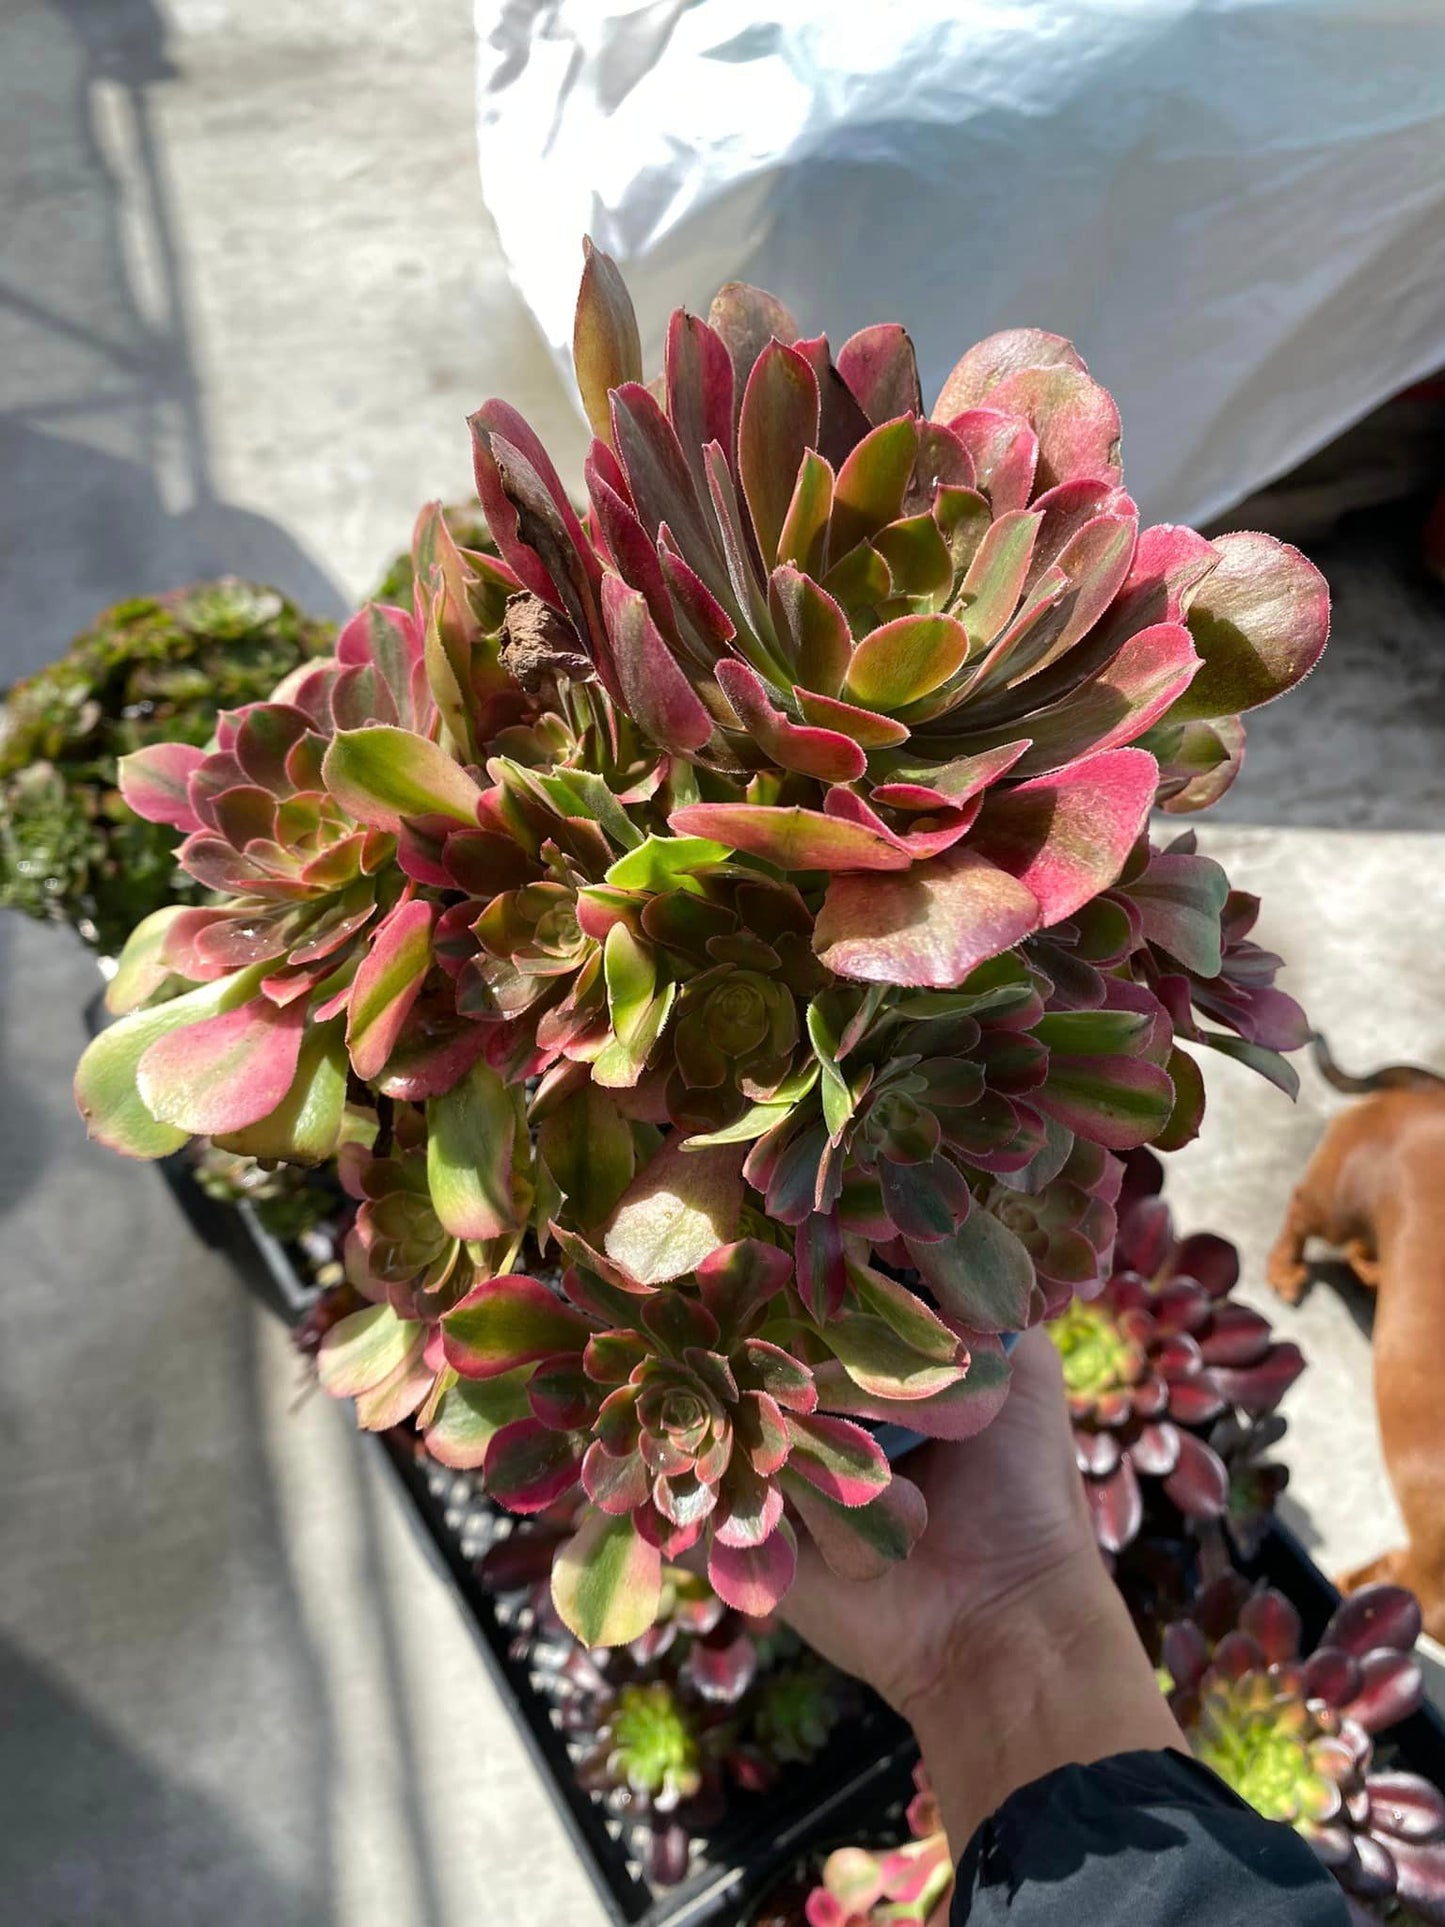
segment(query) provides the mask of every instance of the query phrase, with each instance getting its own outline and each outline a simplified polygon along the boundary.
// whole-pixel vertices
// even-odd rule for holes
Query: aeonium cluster
[[[166,744],[128,759],[121,782],[134,809],[185,833],[179,860],[212,896],[139,926],[110,993],[118,1021],[85,1054],[76,1093],[94,1135],[132,1156],[163,1156],[195,1132],[264,1160],[342,1160],[358,1208],[348,1275],[364,1302],[328,1330],[319,1370],[372,1427],[415,1422],[438,1457],[472,1467],[521,1511],[579,1489],[587,1502],[554,1570],[559,1611],[585,1640],[628,1641],[651,1623],[662,1562],[701,1542],[721,1597],[762,1611],[787,1587],[799,1525],[847,1572],[908,1552],[923,1503],[875,1449],[872,1420],[957,1438],[990,1419],[1007,1389],[1000,1336],[1098,1292],[1110,1272],[1124,1151],[1186,1142],[1203,1111],[1197,1048],[1223,1050],[1287,1087],[1304,1022],[1249,933],[1254,907],[1186,837],[1156,848],[1147,818],[1212,802],[1239,768],[1243,711],[1278,695],[1313,667],[1328,626],[1324,583],[1299,553],[1266,537],[1143,528],[1121,481],[1117,411],[1065,341],[1017,330],[971,349],[926,415],[908,336],[884,325],[831,350],[757,289],[725,288],[708,318],[673,316],[662,375],[644,386],[635,319],[613,264],[589,251],[576,323],[577,376],[595,431],[579,508],[529,426],[503,401],[472,418],[477,487],[497,553],[460,548],[435,508],[417,524],[410,609],[373,604],[268,701],[224,716],[208,750]]]

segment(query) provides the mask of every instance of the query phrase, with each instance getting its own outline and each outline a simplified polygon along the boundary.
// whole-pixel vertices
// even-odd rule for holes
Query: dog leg
[[[1382,1276],[1382,1266],[1378,1256],[1366,1240],[1357,1238],[1350,1241],[1344,1248],[1343,1257],[1361,1284],[1372,1290],[1378,1290]]]
[[[1294,1306],[1300,1302],[1309,1277],[1308,1269],[1303,1259],[1306,1241],[1321,1230],[1319,1215],[1305,1186],[1301,1185],[1293,1193],[1285,1222],[1267,1262],[1266,1277],[1270,1286],[1283,1301]]]
[[[1407,1584],[1419,1599],[1425,1630],[1434,1638],[1445,1643],[1445,1520],[1441,1516],[1439,1479],[1407,1476],[1396,1480],[1397,1493],[1410,1537],[1409,1547],[1401,1557],[1401,1571],[1396,1583]]]

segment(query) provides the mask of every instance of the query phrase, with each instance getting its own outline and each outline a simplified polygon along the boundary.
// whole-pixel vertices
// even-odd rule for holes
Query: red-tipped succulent
[[[915,1923],[917,1927],[942,1927],[947,1920],[954,1881],[953,1858],[924,1767],[915,1768],[916,1794],[906,1812],[912,1838],[895,1849],[873,1852],[858,1846],[834,1850],[823,1866],[822,1883],[809,1894],[804,1907],[808,1927],[884,1927],[884,1923]]]
[[[1341,1604],[1312,1653],[1301,1656],[1299,1614],[1278,1591],[1251,1589],[1231,1572],[1204,1589],[1186,1618],[1166,1630],[1162,1660],[1172,1682],[1171,1705],[1197,1756],[1267,1818],[1294,1825],[1348,1892],[1370,1902],[1396,1897],[1424,1921],[1445,1921],[1445,1795],[1422,1776],[1374,1764],[1374,1738],[1420,1707],[1424,1680],[1413,1651],[1422,1624],[1414,1595],[1391,1585],[1368,1586]]]
[[[110,1000],[121,1019],[86,1052],[76,1090],[94,1134],[134,1156],[163,1156],[196,1130],[265,1160],[344,1157],[358,1211],[350,1278],[367,1303],[337,1320],[318,1350],[320,1377],[373,1427],[412,1421],[432,1453],[525,1510],[581,1485],[588,1505],[556,1564],[557,1609],[586,1639],[630,1640],[651,1624],[662,1560],[700,1537],[726,1600],[768,1606],[788,1584],[799,1526],[850,1572],[906,1553],[923,1525],[920,1495],[890,1475],[866,1423],[963,1438],[993,1417],[1008,1388],[1001,1335],[1095,1295],[1110,1275],[1124,1154],[1193,1135],[1204,1095],[1187,1043],[1229,1050],[1276,1078],[1298,1028],[1220,868],[1184,846],[1151,850],[1145,819],[1211,801],[1238,768],[1242,712],[1281,693],[1311,669],[1326,639],[1327,592],[1308,561],[1271,537],[1141,528],[1121,479],[1117,411],[1065,341],[1019,330],[972,348],[926,414],[906,334],[873,327],[833,352],[756,289],[726,288],[707,319],[674,315],[660,381],[643,385],[633,313],[613,263],[589,250],[575,331],[578,380],[595,432],[579,509],[527,423],[500,400],[472,418],[477,485],[497,554],[461,548],[434,507],[417,523],[410,611],[374,604],[270,701],[222,718],[213,747],[148,749],[124,778],[134,807],[188,832],[181,859],[214,900],[147,920],[128,945]],[[1201,1284],[1226,1373],[1258,1374],[1244,1325]],[[1112,1443],[1192,1460],[1161,1407]],[[1171,1360],[1203,1337],[1188,1323],[1166,1333]]]
[[[811,1368],[765,1335],[776,1317],[784,1330],[792,1315],[778,1300],[793,1276],[788,1253],[752,1239],[716,1249],[697,1266],[692,1287],[648,1291],[604,1261],[595,1272],[572,1267],[564,1279],[566,1302],[534,1279],[510,1275],[483,1282],[441,1319],[441,1351],[452,1374],[484,1383],[532,1368],[525,1385],[529,1414],[503,1425],[488,1442],[482,1468],[489,1492],[515,1511],[542,1510],[579,1482],[592,1506],[553,1569],[553,1597],[563,1620],[590,1644],[636,1640],[656,1619],[665,1565],[702,1541],[710,1584],[725,1603],[746,1614],[770,1613],[792,1581],[797,1547],[785,1496],[828,1550],[833,1536],[843,1539],[839,1560],[866,1558],[873,1533],[907,1534],[919,1524],[913,1488],[891,1477],[883,1453],[869,1433],[853,1421],[819,1414],[819,1388]]]
[[[1067,341],[1023,329],[990,338],[965,354],[926,417],[909,337],[894,325],[864,330],[834,354],[769,296],[735,285],[719,294],[709,319],[674,314],[660,388],[644,387],[632,309],[614,266],[590,254],[577,315],[578,377],[597,436],[587,463],[588,519],[579,520],[537,438],[506,403],[488,402],[473,418],[478,488],[502,555],[616,703],[665,749],[699,770],[698,796],[673,808],[668,824],[791,872],[825,877],[815,947],[833,971],[876,983],[954,988],[974,965],[1073,913],[1116,878],[1161,784],[1160,763],[1134,746],[1152,731],[1173,766],[1186,737],[1281,693],[1312,667],[1325,641],[1328,597],[1319,574],[1296,552],[1260,534],[1208,540],[1178,527],[1143,530],[1121,480],[1118,413]]]

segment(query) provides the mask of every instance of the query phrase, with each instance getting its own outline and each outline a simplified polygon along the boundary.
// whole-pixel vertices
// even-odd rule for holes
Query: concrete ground
[[[480,1918],[592,1927],[602,1918],[454,1612],[344,1411],[318,1398],[297,1405],[298,1375],[283,1340],[184,1226],[157,1177],[88,1146],[67,1094],[93,969],[64,935],[0,922],[0,1466],[0,1917],[34,1926],[443,1927]],[[425,497],[467,488],[466,412],[502,389],[573,462],[582,444],[576,419],[502,273],[474,179],[470,31],[466,6],[360,0],[322,9],[258,0],[14,0],[0,23],[0,194],[7,216],[0,284],[0,681],[46,661],[107,600],[225,569],[273,580],[319,613],[340,612],[373,581]],[[1264,931],[1290,956],[1290,977],[1347,1062],[1445,1061],[1445,935],[1438,751],[1445,617],[1372,525],[1344,533],[1327,557],[1342,614],[1334,650],[1305,693],[1260,721],[1248,772],[1206,840],[1267,903]],[[1321,1288],[1295,1313],[1261,1302],[1309,1351],[1313,1369],[1290,1396],[1291,1515],[1329,1567],[1381,1550],[1396,1532],[1370,1415],[1367,1341],[1344,1300]],[[1335,1101],[1309,1074],[1298,1109],[1221,1062],[1203,1140],[1174,1160],[1171,1189],[1182,1224],[1225,1230],[1244,1247],[1252,1296],[1286,1193]]]

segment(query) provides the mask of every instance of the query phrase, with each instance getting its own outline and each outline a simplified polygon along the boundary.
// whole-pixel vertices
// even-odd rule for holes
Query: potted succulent
[[[166,902],[201,902],[203,885],[175,864],[176,831],[142,818],[125,803],[117,787],[118,758],[157,741],[204,745],[214,733],[217,715],[265,699],[288,670],[331,649],[335,626],[308,619],[275,590],[229,579],[199,583],[163,596],[134,598],[104,611],[56,662],[11,687],[0,706],[0,904],[38,918],[68,922],[102,956],[116,956],[135,924]]]
[[[1375,1756],[1376,1737],[1418,1711],[1423,1702],[1423,1674],[1413,1652],[1422,1627],[1418,1602],[1403,1588],[1382,1584],[1367,1586],[1340,1605],[1311,1652],[1303,1654],[1300,1614],[1276,1588],[1253,1588],[1231,1571],[1204,1588],[1186,1616],[1167,1629],[1164,1641],[1164,1679],[1173,1709],[1196,1755],[1266,1817],[1292,1825],[1307,1838],[1345,1890],[1376,1917],[1445,1921],[1445,1794],[1423,1775],[1381,1763]]]
[[[1204,1108],[1197,1049],[1224,1051],[1288,1088],[1303,1024],[1248,935],[1252,906],[1188,840],[1152,843],[1148,818],[1211,803],[1239,769],[1243,712],[1299,681],[1325,645],[1328,594],[1310,563],[1271,537],[1144,528],[1122,484],[1117,411],[1067,342],[1017,330],[969,350],[926,415],[908,336],[884,325],[831,350],[756,289],[725,288],[707,319],[674,315],[662,377],[644,386],[635,320],[613,264],[589,252],[576,322],[577,376],[595,431],[580,514],[527,423],[499,400],[472,418],[477,486],[497,554],[459,546],[434,508],[417,525],[412,606],[370,605],[265,700],[220,716],[214,749],[169,741],[125,759],[120,791],[136,814],[184,833],[179,861],[209,897],[155,911],[130,938],[109,1001],[119,1017],[81,1060],[76,1095],[94,1135],[131,1156],[159,1157],[202,1133],[232,1152],[306,1164],[337,1155],[357,1209],[347,1274],[364,1301],[324,1334],[319,1376],[374,1429],[412,1423],[429,1452],[523,1514],[581,1492],[578,1523],[552,1562],[554,1609],[586,1645],[626,1645],[654,1624],[667,1566],[695,1547],[726,1606],[764,1614],[787,1593],[800,1528],[842,1573],[905,1556],[925,1523],[920,1493],[889,1465],[870,1425],[959,1438],[989,1422],[1008,1390],[1002,1335],[1098,1295],[1109,1277],[1125,1151],[1186,1142]]]
[[[1090,1300],[1075,1298],[1047,1325],[1061,1355],[1079,1466],[1101,1550],[1110,1559],[1134,1543],[1145,1523],[1148,1492],[1190,1522],[1221,1521],[1246,1557],[1257,1548],[1258,1535],[1286,1481],[1283,1469],[1261,1462],[1261,1454],[1283,1434],[1274,1410],[1306,1364],[1297,1344],[1275,1339],[1267,1319],[1232,1296],[1240,1274],[1239,1253],[1229,1241],[1209,1232],[1178,1239],[1162,1196],[1163,1169],[1150,1152],[1135,1152],[1127,1158],[1130,1198],[1121,1200],[1112,1275]]]

